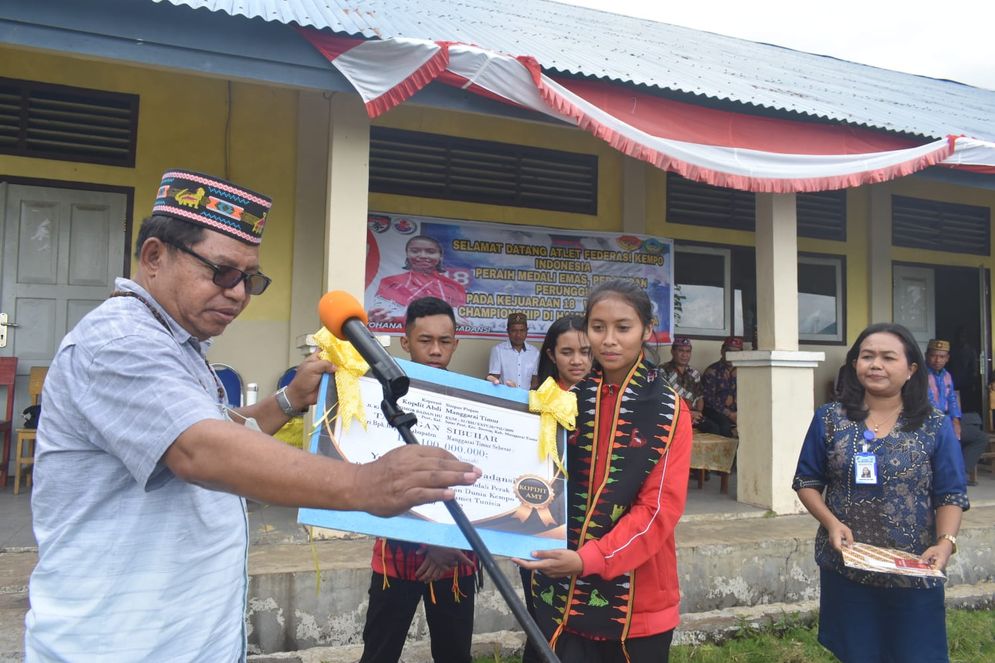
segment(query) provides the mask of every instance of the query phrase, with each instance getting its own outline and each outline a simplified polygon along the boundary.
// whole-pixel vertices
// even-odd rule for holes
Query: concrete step
[[[363,648],[361,644],[332,647],[317,647],[300,651],[252,655],[247,658],[250,663],[356,663],[360,658]],[[520,655],[524,647],[525,637],[521,631],[500,631],[492,633],[475,634],[471,650],[473,657],[507,656]],[[419,641],[410,641],[406,644],[399,663],[433,663],[430,648],[430,642],[426,638]]]
[[[284,530],[274,517],[265,523],[267,541],[298,541],[294,543],[260,543],[254,530],[250,556],[250,585],[247,621],[251,653],[292,652],[318,647],[360,647],[366,608],[372,543],[368,538],[353,536],[307,544],[291,533],[293,517]],[[790,605],[797,612],[799,604],[818,599],[818,573],[813,561],[812,544],[817,525],[810,516],[756,517],[755,512],[736,517],[697,517],[680,522],[677,533],[680,580],[683,594],[682,614],[700,614],[758,606]],[[950,561],[948,595],[953,596],[962,588],[995,581],[995,503],[978,501],[965,515],[959,541],[960,552]],[[23,655],[23,621],[27,606],[26,586],[37,555],[35,548],[0,548],[0,663],[20,661]],[[475,622],[477,637],[485,649],[504,642],[503,632],[518,632],[516,621],[488,578],[477,600]],[[408,634],[411,644],[428,641],[423,612],[420,608]],[[498,565],[517,588],[517,568],[504,559]]]
[[[354,538],[319,542],[312,546],[295,544],[256,546],[250,554],[250,598],[248,612],[250,650],[254,653],[302,650],[319,646],[343,647],[360,644],[370,578],[371,540]],[[817,523],[808,515],[765,518],[703,519],[680,523],[677,531],[679,574],[682,591],[681,612],[687,614],[783,604],[793,606],[818,599],[818,574],[812,548]],[[952,558],[948,571],[948,588],[994,581],[995,573],[995,506],[975,507],[965,514],[958,543],[961,552]],[[513,616],[489,579],[476,599],[475,632],[480,635],[518,630]],[[428,633],[423,611],[420,607],[409,631],[409,642],[427,641]],[[517,567],[503,558],[497,563],[515,587],[519,586]]]
[[[775,603],[753,606],[742,606],[682,615],[682,623],[675,635],[674,643],[680,645],[698,644],[706,642],[720,643],[745,630],[758,630],[796,624],[810,624],[816,621],[818,614],[818,599],[793,603]],[[995,582],[982,582],[974,584],[949,586],[946,591],[946,604],[948,608],[977,609],[992,609],[995,605]]]
[[[818,615],[818,599],[794,603],[779,603],[723,609],[682,615],[682,623],[675,634],[674,645],[688,645],[708,643],[721,643],[745,631],[814,624]],[[254,655],[249,657],[250,663],[355,663],[362,653],[362,645],[347,645],[338,647],[317,647],[301,651]],[[475,634],[472,651],[474,658],[493,655],[508,656],[520,655],[524,644],[524,635],[519,631],[509,631]],[[951,586],[946,593],[947,608],[995,609],[995,582]],[[407,643],[400,663],[432,663],[430,644],[427,639]]]
[[[37,553],[33,548],[0,549],[0,663],[15,663],[23,660],[23,651],[24,618],[28,608],[27,592],[28,579],[37,559]]]

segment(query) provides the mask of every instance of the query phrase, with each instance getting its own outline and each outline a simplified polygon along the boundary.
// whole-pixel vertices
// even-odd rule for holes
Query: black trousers
[[[530,616],[535,620],[536,616],[531,587],[531,577],[532,571],[521,568],[519,568],[521,578],[524,592],[524,602]],[[536,646],[530,638],[527,638],[524,648],[522,658],[522,663],[543,663],[543,660]]]
[[[697,432],[713,434],[719,434],[721,427],[706,417],[703,416],[698,424],[693,425],[694,432]]]
[[[988,436],[982,428],[982,422],[980,417],[977,413],[969,412],[963,414],[961,421],[961,437],[960,441],[964,458],[965,471],[970,472],[977,464],[981,455],[988,446]]]
[[[732,429],[737,425],[723,413],[706,405],[703,410],[704,418],[709,421],[714,429],[712,432],[725,437],[732,437]]]
[[[625,641],[624,648],[620,641],[611,640],[607,641],[587,639],[568,632],[561,633],[557,640],[555,651],[561,663],[668,663],[669,653],[674,631],[670,630],[661,634],[638,638],[631,638]]]
[[[450,578],[434,582],[435,604],[432,601],[428,583],[389,578],[390,587],[383,590],[383,575],[373,572],[371,579],[367,616],[363,632],[364,651],[359,663],[398,663],[410,625],[419,602],[424,599],[426,616],[431,638],[431,651],[435,663],[471,663],[471,648],[476,580],[474,574],[459,578],[459,586],[463,595],[458,603],[454,600]]]
[[[656,635],[626,640],[624,653],[620,641],[601,641],[588,639],[566,632],[561,633],[557,640],[555,652],[562,663],[668,663],[673,630]],[[519,568],[522,581],[526,608],[531,616],[535,619],[535,610],[531,588],[531,571]],[[543,659],[531,639],[527,638],[522,657],[522,663],[543,663]]]

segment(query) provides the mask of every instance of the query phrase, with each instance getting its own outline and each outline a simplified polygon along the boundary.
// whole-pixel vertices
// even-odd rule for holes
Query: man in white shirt
[[[526,389],[532,388],[540,356],[538,349],[526,343],[528,328],[527,316],[523,313],[513,313],[508,316],[507,328],[508,340],[493,347],[490,353],[487,379],[493,383]]]

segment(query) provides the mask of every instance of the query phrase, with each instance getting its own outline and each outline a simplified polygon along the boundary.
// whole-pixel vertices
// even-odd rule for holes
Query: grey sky
[[[563,3],[593,8],[796,49],[889,69],[938,78],[943,78],[995,90],[995,3],[991,0],[837,0],[819,3],[803,0],[700,0],[696,2],[677,2],[673,0],[557,0]]]

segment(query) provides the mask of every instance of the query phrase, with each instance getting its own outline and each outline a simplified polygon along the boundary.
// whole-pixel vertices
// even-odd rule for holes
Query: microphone
[[[409,379],[394,359],[370,333],[367,327],[368,318],[366,312],[356,298],[345,291],[329,291],[321,297],[318,306],[319,318],[323,326],[339,339],[349,341],[368,364],[385,391],[395,400],[405,395],[409,387]]]

